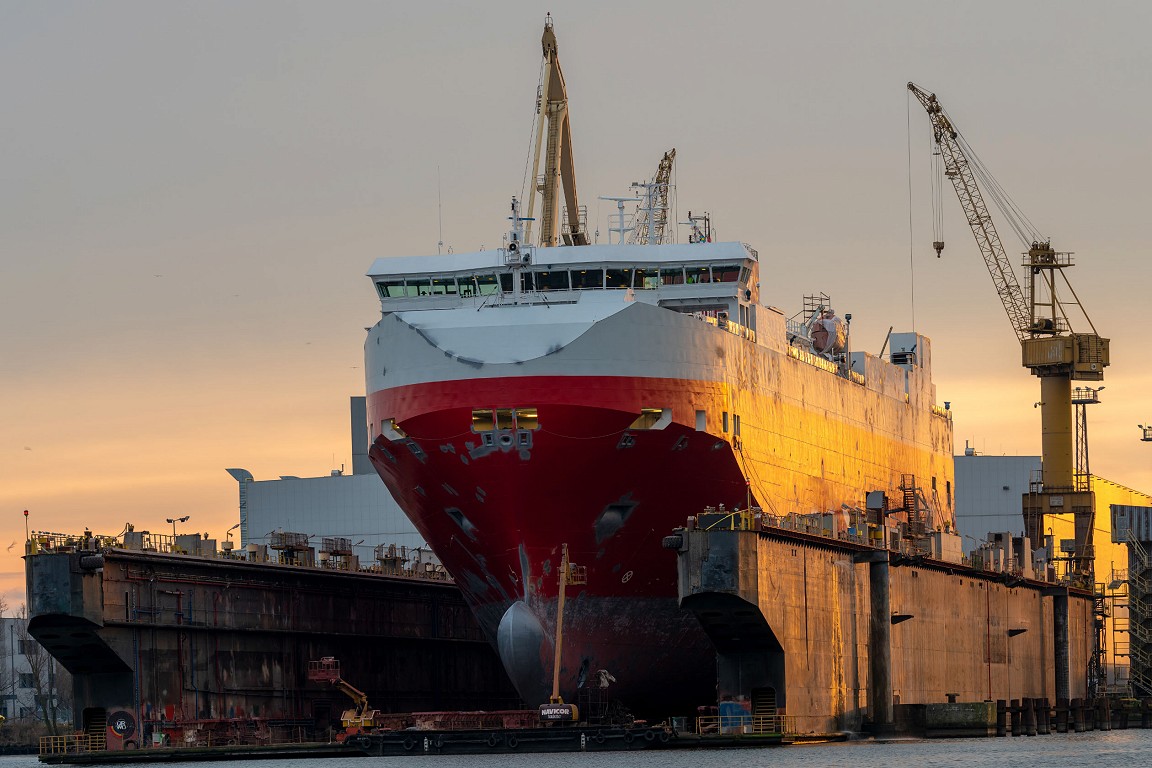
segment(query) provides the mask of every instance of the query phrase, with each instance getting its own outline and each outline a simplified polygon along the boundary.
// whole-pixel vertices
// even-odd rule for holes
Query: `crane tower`
[[[945,175],[951,182],[1022,350],[1022,365],[1041,381],[1042,453],[1042,479],[1032,483],[1022,502],[1026,534],[1036,545],[1043,540],[1045,515],[1072,513],[1075,529],[1075,546],[1069,569],[1072,578],[1090,586],[1093,578],[1093,550],[1094,497],[1086,477],[1079,480],[1075,473],[1072,410],[1072,381],[1101,381],[1109,361],[1109,339],[1099,336],[1064,272],[1073,265],[1072,254],[1053,250],[1049,239],[1039,236],[1013,205],[978,160],[934,95],[909,82],[907,87],[927,111]],[[1022,290],[1005,252],[976,178],[982,178],[1001,211],[1005,213],[1028,247],[1022,260],[1027,280]],[[1089,332],[1072,329],[1068,311],[1087,322]],[[939,256],[945,243],[938,233],[934,245]]]

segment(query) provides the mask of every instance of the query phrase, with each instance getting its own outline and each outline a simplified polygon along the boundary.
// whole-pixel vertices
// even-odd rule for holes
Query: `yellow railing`
[[[795,716],[780,715],[762,716],[740,715],[714,715],[696,717],[696,733],[702,734],[782,735],[795,733]]]
[[[106,741],[102,734],[95,736],[81,733],[56,736],[46,736],[40,738],[39,747],[39,754],[44,755],[74,753],[82,753],[106,750]]]

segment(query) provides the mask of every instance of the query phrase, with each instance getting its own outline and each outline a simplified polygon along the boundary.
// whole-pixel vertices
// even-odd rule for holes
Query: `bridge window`
[[[501,290],[506,293],[513,293],[513,273],[502,273],[498,276],[500,282]],[[520,291],[531,291],[533,283],[531,272],[520,272]]]
[[[659,271],[653,267],[643,267],[634,269],[634,277],[633,286],[640,289],[656,289],[659,285]]]
[[[540,272],[535,273],[535,283],[538,290],[569,290],[569,275],[567,271],[563,270],[556,271]]]
[[[404,287],[404,280],[397,280],[381,281],[377,283],[378,290],[382,299],[385,298],[400,298],[405,296]]]
[[[476,294],[482,296],[494,295],[498,290],[499,284],[494,274],[483,274],[474,276],[473,280],[475,287]]]
[[[713,265],[712,270],[713,282],[737,282],[740,276],[740,265]]]
[[[682,267],[668,268],[660,268],[660,282],[664,285],[679,285],[685,283],[684,271]]]
[[[426,276],[410,277],[406,279],[405,292],[406,296],[411,297],[428,295],[430,292],[431,278]]]
[[[624,269],[606,269],[606,288],[626,288],[631,287],[633,270],[629,268]]]
[[[603,270],[599,269],[590,269],[586,270],[572,271],[571,275],[572,281],[572,285],[574,289],[591,289],[603,287]]]
[[[434,295],[457,295],[457,285],[454,277],[433,277],[431,280],[431,293]]]
[[[705,283],[710,282],[709,266],[699,266],[697,267],[691,267],[686,269],[687,282],[691,284],[694,283]]]

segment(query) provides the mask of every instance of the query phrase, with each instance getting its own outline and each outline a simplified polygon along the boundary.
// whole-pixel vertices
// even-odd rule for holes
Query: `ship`
[[[544,155],[540,211],[513,198],[510,228],[500,247],[471,253],[378,258],[368,272],[380,299],[381,317],[366,333],[365,362],[371,461],[397,502],[451,573],[522,698],[532,706],[559,697],[568,702],[606,684],[612,697],[639,715],[688,714],[716,699],[716,653],[697,619],[678,605],[676,556],[660,546],[664,537],[699,511],[752,511],[764,517],[817,516],[836,530],[856,526],[872,491],[914,503],[884,503],[893,520],[925,530],[953,530],[952,414],[935,402],[930,339],[919,333],[894,333],[883,357],[851,349],[850,314],[839,316],[823,293],[801,298],[792,313],[767,302],[786,303],[772,265],[786,254],[763,255],[747,243],[719,241],[705,217],[694,217],[689,243],[666,242],[667,207],[647,206],[642,238],[590,244],[575,193],[567,104],[550,20],[543,36],[545,71],[537,102],[541,117],[534,176]],[[574,584],[561,569],[564,549],[584,577]],[[648,188],[646,199],[666,202],[666,175]],[[568,590],[562,618],[556,614],[563,575]],[[563,628],[560,652],[554,647],[559,618]]]

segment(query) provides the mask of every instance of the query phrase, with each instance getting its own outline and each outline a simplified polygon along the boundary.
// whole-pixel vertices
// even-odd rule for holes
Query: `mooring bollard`
[[[1015,737],[1023,735],[1023,728],[1021,707],[1018,699],[1011,700],[1009,709],[1011,716],[1011,734]]]
[[[1056,709],[1056,733],[1068,733],[1069,711],[1069,703],[1067,699],[1061,698],[1057,698]]]
[[[1022,699],[1025,736],[1037,736],[1037,725],[1035,699],[1028,698],[1023,700]]]
[[[1102,730],[1108,731],[1112,730],[1112,724],[1111,701],[1106,697],[1102,697],[1100,703],[1100,726]]]
[[[1052,715],[1050,703],[1048,697],[1040,699],[1041,704],[1040,733],[1044,735],[1049,735],[1052,731]]]
[[[1086,728],[1083,699],[1075,698],[1070,702],[1071,717],[1073,725],[1073,732],[1080,733],[1085,732]]]
[[[1002,699],[996,701],[996,736],[1001,737],[1006,736],[1006,701]]]

